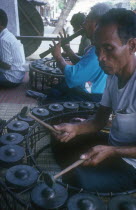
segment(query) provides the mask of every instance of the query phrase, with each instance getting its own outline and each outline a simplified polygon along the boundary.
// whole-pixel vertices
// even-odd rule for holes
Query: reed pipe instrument
[[[75,33],[73,35],[69,36],[66,38],[62,39],[61,44],[61,46],[63,46],[71,41],[75,38],[79,36],[79,35],[83,35],[84,33],[84,29],[81,29],[79,30]],[[44,53],[39,54],[40,58],[44,58],[45,57],[52,52],[52,48],[47,49],[49,50],[42,52]]]

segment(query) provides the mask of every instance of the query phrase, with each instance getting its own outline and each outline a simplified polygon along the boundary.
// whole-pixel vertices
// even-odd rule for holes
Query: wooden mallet
[[[35,116],[31,114],[28,107],[26,106],[24,107],[23,107],[20,113],[21,116],[24,117],[28,116],[35,120],[36,121],[40,124],[44,126],[46,128],[47,128],[57,134],[60,134],[60,131],[57,131],[57,130],[53,128],[54,127],[50,125],[41,120]]]
[[[86,159],[81,159],[77,161],[72,164],[60,172],[54,176],[52,176],[48,173],[44,173],[44,180],[49,187],[52,187],[55,182],[55,180],[59,178],[61,176],[72,170],[74,168],[75,168],[83,163]]]

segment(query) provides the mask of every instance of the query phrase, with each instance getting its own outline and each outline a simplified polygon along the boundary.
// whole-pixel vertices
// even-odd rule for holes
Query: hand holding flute
[[[64,39],[63,38],[61,44],[62,46],[68,43],[72,40],[80,35],[81,35],[85,32],[83,31],[85,30],[81,29],[80,30],[73,34],[74,35],[69,36]],[[52,48],[49,48],[48,50],[44,52],[39,55],[42,59],[43,58],[52,52]]]

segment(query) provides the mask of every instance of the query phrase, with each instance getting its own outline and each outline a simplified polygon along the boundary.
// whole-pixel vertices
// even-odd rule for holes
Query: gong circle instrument
[[[50,103],[42,107],[36,107],[39,109],[44,109],[48,110],[49,114],[39,121],[37,121],[31,126],[29,128],[25,134],[25,141],[20,142],[22,146],[18,146],[16,141],[16,135],[24,135],[14,131],[14,132],[9,133],[8,126],[11,123],[18,121],[18,115],[24,118],[25,116],[20,113],[8,121],[3,129],[2,136],[6,134],[9,136],[7,141],[15,143],[6,144],[0,147],[0,161],[1,165],[0,176],[0,196],[1,200],[0,205],[0,209],[15,209],[25,210],[30,208],[35,209],[72,209],[73,205],[76,205],[75,209],[89,210],[93,208],[96,208],[99,202],[101,203],[100,209],[105,208],[105,204],[109,209],[111,206],[111,202],[114,196],[133,194],[136,192],[135,187],[133,190],[125,192],[109,192],[105,193],[101,192],[89,192],[74,186],[72,186],[62,182],[62,175],[83,163],[84,160],[77,159],[71,163],[68,167],[63,170],[57,164],[53,154],[52,145],[53,138],[52,132],[48,132],[43,126],[43,123],[48,124],[47,128],[54,132],[54,128],[53,125],[68,122],[80,122],[84,119],[88,119],[88,116],[94,116],[96,112],[96,106],[94,103],[94,109],[82,109],[80,106],[82,102],[68,102],[68,104],[64,102],[58,102],[57,104],[62,106],[62,111],[56,111],[49,109]],[[128,209],[128,203],[123,203],[120,205]],[[76,200],[76,196],[85,194],[85,198],[84,195]],[[98,200],[93,201],[92,197],[96,197]],[[131,207],[133,207],[135,203],[131,202]],[[73,156],[74,152],[71,152],[70,156]],[[32,113],[32,109],[30,109],[30,113],[26,113],[28,114]],[[78,103],[78,107],[74,105]],[[0,142],[1,146],[4,143]],[[74,118],[78,120],[73,121]],[[73,200],[72,196],[75,196]],[[106,196],[106,202],[104,201]],[[72,207],[68,206],[72,205]]]
[[[68,194],[66,188],[65,188],[59,184],[55,184],[52,188],[48,187],[45,183],[40,183],[32,190],[31,194],[31,198],[32,202],[37,209],[58,209],[58,208],[63,206],[66,201],[68,197]]]
[[[54,58],[45,58],[37,60],[36,60],[31,63],[29,67],[30,69],[29,74],[30,78],[29,82],[30,82],[31,89],[36,89],[34,90],[42,91],[47,90],[47,88],[53,87],[55,85],[60,83],[64,81],[64,75],[60,69],[57,66],[56,62]]]
[[[38,107],[40,108],[36,107],[32,109],[32,114],[37,117],[41,119],[45,119],[44,118],[49,116],[49,114],[50,114],[48,110],[44,108],[42,108]]]
[[[25,155],[25,152],[23,147],[16,145],[7,145],[0,147],[0,161],[4,166],[4,164],[6,165],[15,164],[22,160]]]
[[[106,210],[105,204],[104,204],[102,200],[101,200],[97,197],[96,196],[85,193],[78,193],[80,194],[76,194],[69,199],[68,202],[67,206],[68,210],[101,210],[99,209],[103,210]]]
[[[17,165],[12,167],[7,170],[5,178],[7,183],[8,183],[8,185],[18,189],[21,189],[30,187],[35,184],[38,178],[38,174],[39,174],[37,170],[34,168],[28,165]]]
[[[29,128],[29,124],[27,122],[21,121],[16,121],[18,120],[14,121],[11,121],[7,126],[8,133],[9,132],[16,132],[24,135],[27,134]]]
[[[57,140],[55,141],[52,134],[50,133],[44,133],[43,128],[39,126],[38,128],[38,132],[40,133],[36,133],[37,129],[37,124],[35,128],[35,126],[31,129],[30,130],[27,143],[28,149],[30,154],[34,152],[35,152],[34,158],[32,159],[33,163],[39,166],[43,169],[47,171],[47,172],[50,171],[50,167],[48,164],[48,156],[46,155],[50,152],[51,154],[54,148],[55,150],[55,145],[57,144]],[[79,105],[79,107],[77,111],[69,111],[65,110],[64,103],[66,102],[60,102],[56,103],[62,106],[63,106],[63,111],[59,112],[53,112],[54,110],[48,108],[53,104],[48,104],[43,107],[46,108],[50,111],[50,116],[43,120],[50,125],[58,125],[56,124],[71,122],[71,118],[72,120],[74,118],[72,117],[79,118],[78,122],[81,122],[83,118],[84,119],[88,119],[88,115],[90,118],[90,114],[93,118],[96,112],[96,109],[95,104],[91,103],[91,107],[89,104],[89,108],[85,109],[80,109],[83,104],[82,102],[74,102]],[[111,192],[107,193],[103,192],[99,192],[98,191],[99,195],[106,196],[110,196]],[[78,157],[72,159],[73,161],[69,163],[69,161],[66,167],[71,164],[75,162],[79,159],[79,155]],[[84,144],[82,148],[82,143],[80,145],[81,151],[85,150],[87,146],[84,146]],[[76,155],[72,151],[71,153],[71,157]],[[41,144],[43,144],[42,148],[41,148],[37,146]],[[112,192],[112,196],[116,194],[116,192]],[[75,145],[75,141],[73,139],[73,145]],[[41,158],[43,158],[43,162],[40,161]],[[64,153],[64,157],[68,154]],[[50,164],[53,160],[51,158]],[[34,140],[35,144],[32,144]],[[46,163],[46,169],[44,163],[45,163]],[[92,193],[96,194],[96,191]],[[87,139],[86,143],[89,140]],[[62,152],[60,149],[60,153]],[[88,108],[88,103],[87,106]],[[31,138],[32,135],[32,140]],[[54,158],[54,153],[53,156]]]
[[[19,144],[23,142],[24,138],[24,136],[18,133],[7,133],[5,134],[0,137],[0,143],[4,145],[12,144],[13,146],[15,144]]]

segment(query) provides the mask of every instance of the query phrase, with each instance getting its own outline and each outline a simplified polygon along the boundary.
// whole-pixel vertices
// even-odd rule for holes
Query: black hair
[[[8,18],[6,12],[4,10],[0,9],[0,24],[4,27],[6,27],[8,23]]]
[[[132,38],[136,38],[136,14],[130,10],[126,10],[125,8],[116,8],[109,10],[101,19],[99,23],[100,28],[101,27],[112,24],[115,25],[113,24],[117,25],[117,30],[119,37],[122,42],[122,44],[126,44],[129,39]]]
[[[70,22],[72,26],[76,26],[76,27],[80,28],[81,24],[82,25],[86,18],[86,15],[83,13],[79,13],[81,12],[74,14],[71,19]]]
[[[107,3],[99,3],[95,4],[92,8],[91,6],[91,9],[88,15],[87,16],[88,19],[93,20],[99,21],[104,14],[111,9],[111,5]]]

